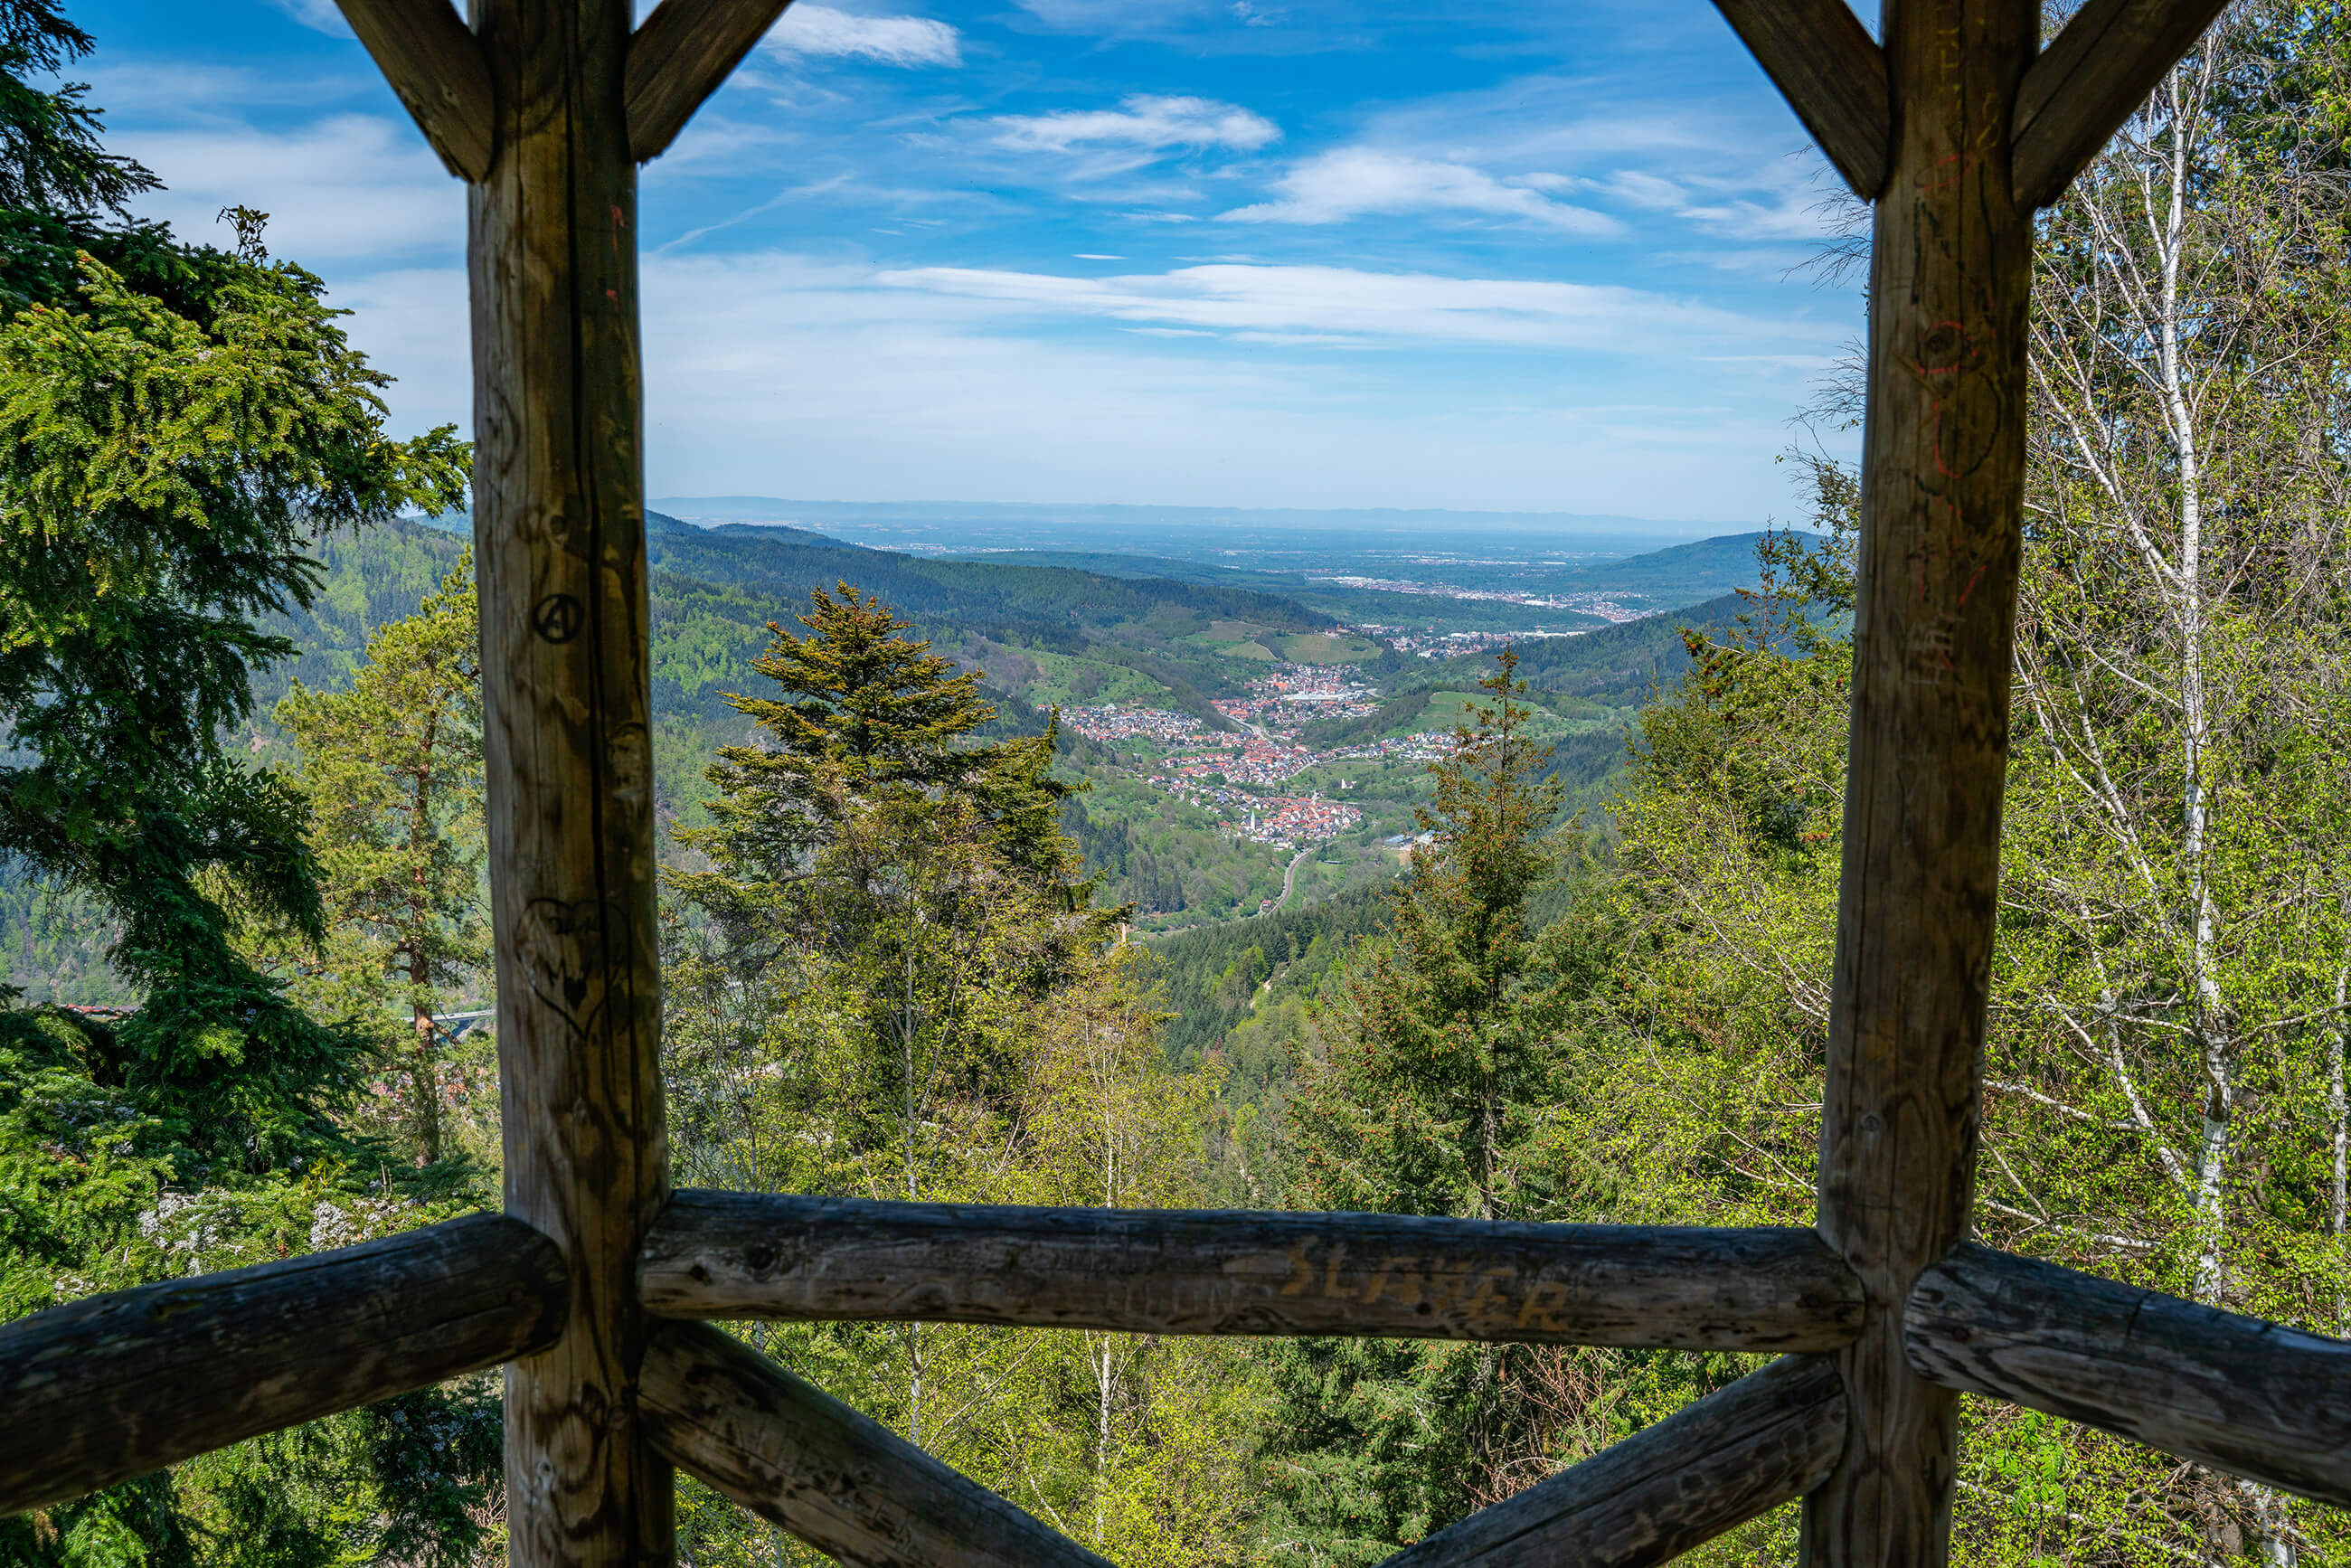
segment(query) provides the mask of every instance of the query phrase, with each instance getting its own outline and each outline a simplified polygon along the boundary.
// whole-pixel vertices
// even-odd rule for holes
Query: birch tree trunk
[[[2018,728],[2000,1030],[1993,1043],[1988,1157],[2007,1241],[2048,1246],[2086,1266],[2144,1271],[2147,1281],[2236,1311],[2290,1316],[2295,1292],[2267,1278],[2280,1208],[2247,1191],[2282,1159],[2311,1170],[2333,1152],[2277,1143],[2307,1138],[2323,1113],[2288,1109],[2288,1086],[2330,1084],[2314,1043],[2338,1053],[2342,925],[2324,904],[2335,896],[2340,850],[2314,827],[2333,814],[2327,756],[2342,744],[2326,701],[2341,612],[2321,585],[2343,565],[2340,523],[2326,524],[2341,487],[2340,300],[2325,279],[2339,252],[2343,198],[2289,153],[2299,110],[2276,85],[2281,41],[2249,7],[2223,20],[2043,221],[2033,317],[2031,533],[2019,638]],[[2270,1564],[2294,1561],[2296,1530],[2280,1494],[2208,1474],[2195,1483],[2210,1556],[2241,1527]],[[2310,1190],[2312,1228],[2331,1222],[2331,1195]]]

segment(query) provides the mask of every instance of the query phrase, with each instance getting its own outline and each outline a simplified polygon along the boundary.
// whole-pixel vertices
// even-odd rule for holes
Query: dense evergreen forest
[[[1228,623],[1273,637],[1322,624],[1311,607],[1223,580],[912,559],[783,531],[654,524],[666,1075],[677,1181],[758,1191],[1110,1207],[1256,1206],[1558,1221],[1808,1223],[1843,801],[1857,482],[1819,455],[1799,461],[1805,528],[1757,541],[1756,587],[1681,614],[1455,662],[1370,658],[1389,679],[1374,735],[1466,692],[1448,748],[1413,777],[1418,838],[1380,883],[1172,935],[1138,935],[1135,902],[1209,896],[1187,832],[1112,810],[1101,747],[1055,731],[1048,702],[1077,675],[1206,706]],[[153,176],[102,147],[96,112],[57,78],[93,47],[50,0],[0,2],[0,908],[21,915],[0,1001],[0,1320],[126,1285],[350,1244],[499,1202],[495,1042],[441,1021],[487,995],[481,716],[470,562],[462,538],[402,519],[461,507],[468,452],[450,430],[388,439],[381,377],[346,344],[316,277],[271,253],[262,214],[239,212],[234,249],[200,246],[129,214]],[[2040,228],[2032,467],[1977,1228],[2004,1248],[2336,1336],[2351,1328],[2351,28],[2337,7],[2256,0],[2235,8]],[[1113,1561],[1132,1565],[1367,1564],[1647,1425],[1752,1365],[1740,1356],[1377,1341],[1228,1342],[930,1325],[745,1324],[762,1348]],[[0,1561],[49,1568],[487,1567],[504,1562],[496,1382],[475,1377],[256,1441],[0,1525]],[[2343,1515],[2012,1406],[1970,1400],[1953,1550],[1968,1564],[2343,1562]],[[680,1481],[681,1561],[715,1568],[820,1561],[697,1482]],[[1792,1563],[1796,1521],[1782,1510],[1701,1549],[1704,1563]],[[98,946],[118,1009],[84,1009]]]

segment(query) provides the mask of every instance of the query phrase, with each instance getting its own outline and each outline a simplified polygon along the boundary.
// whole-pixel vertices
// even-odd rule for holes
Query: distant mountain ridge
[[[1338,528],[1386,532],[1437,527],[1455,529],[1608,535],[1657,541],[1692,539],[1751,528],[1751,523],[1648,518],[1570,512],[1466,510],[1441,508],[1263,508],[1163,506],[1112,503],[1019,503],[946,501],[861,502],[799,500],[771,497],[668,497],[649,501],[650,508],[705,527],[727,523],[797,526],[882,522],[1030,524],[1144,528],[1162,526],[1269,528],[1295,530]]]
[[[1752,583],[1756,572],[1757,547],[1767,532],[1756,530],[1672,545],[1622,559],[1560,567],[1557,575],[1574,589],[1653,596],[1663,594],[1681,603],[1696,603]],[[1157,556],[1102,551],[996,549],[946,552],[936,559],[990,564],[1065,568],[1110,577],[1162,578],[1196,583],[1245,586],[1270,593],[1293,589],[1313,590],[1329,580],[1301,570],[1233,568]],[[798,534],[801,530],[762,528]]]

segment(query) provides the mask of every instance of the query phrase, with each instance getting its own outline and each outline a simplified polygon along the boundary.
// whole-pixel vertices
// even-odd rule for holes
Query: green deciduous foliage
[[[1810,1220],[1840,850],[1857,485],[1835,462],[1804,458],[1809,530],[1764,539],[1761,586],[1688,632],[1663,621],[1506,656],[1436,769],[1410,874],[1386,902],[1334,903],[1130,948],[1079,852],[1166,910],[1230,904],[1191,835],[1082,809],[1050,719],[1033,735],[881,601],[841,583],[752,655],[766,606],[850,558],[804,537],[717,539],[655,522],[653,548],[672,570],[726,560],[731,586],[657,579],[663,711],[753,729],[708,768],[712,797],[679,827],[667,915],[665,1063],[677,1176],[696,1185],[872,1197],[1144,1207],[1225,1202],[1583,1222],[1801,1224]],[[415,617],[380,626],[381,575],[322,601],[305,553],[322,530],[456,499],[463,454],[447,434],[387,442],[378,378],[345,344],[312,277],[262,252],[260,214],[237,210],[234,252],[186,246],[122,210],[152,177],[104,151],[79,89],[32,86],[89,47],[50,0],[0,0],[0,837],[8,895],[94,911],[141,1005],[124,1015],[0,1009],[0,1319],[104,1289],[336,1245],[434,1218],[478,1196],[447,1128],[429,1018],[479,972],[479,727],[471,591],[462,560]],[[2031,485],[1977,1228],[2001,1245],[2329,1333],[2351,1324],[2351,872],[2345,863],[2351,559],[2351,52],[2339,7],[2260,0],[2235,8],[2043,223],[2033,315]],[[1367,1563],[1598,1449],[1747,1370],[1744,1358],[1337,1340],[1257,1344],[925,1325],[760,1326],[754,1341],[1119,1563]],[[478,1380],[264,1439],[1,1528],[0,1558],[36,1565],[468,1563],[496,1559],[496,1397]],[[2335,1561],[2350,1542],[2340,1517],[2028,1411],[1968,1404],[1954,1556],[1970,1564]],[[1222,607],[1279,612],[1262,595],[886,559],[873,568],[900,610],[963,621],[966,655],[1033,672],[1113,619],[1189,627]],[[1554,763],[1528,733],[1527,674],[1548,701],[1650,699],[1602,828],[1571,837]],[[287,653],[268,616],[336,631],[276,712],[304,761],[297,781],[225,744],[252,723],[255,674]],[[703,1487],[681,1482],[682,1540],[696,1568],[815,1561]],[[1792,1562],[1786,1511],[1701,1550],[1706,1563]],[[358,1069],[382,1046],[404,1058],[406,1092],[373,1128]],[[411,542],[395,570],[411,600],[452,557]],[[665,769],[709,760],[683,727],[657,742]],[[1186,703],[1197,696],[1156,654],[1130,656]]]
[[[2346,863],[2346,570],[2351,564],[2351,223],[2340,125],[2324,106],[2351,76],[2339,11],[2272,4],[2234,12],[2202,42],[2045,221],[2036,275],[2032,517],[2020,621],[2017,718],[1987,1124],[1995,1160],[1980,1179],[1985,1228],[2012,1245],[2220,1305],[2342,1333],[2346,1258],[2337,1168],[2351,865]],[[2146,1492],[2124,1522],[2144,1536],[2181,1536],[2220,1553],[2235,1540],[2277,1562],[2341,1529],[2334,1517],[2224,1477],[2194,1470]]]
[[[2346,65],[2340,16],[2283,5],[2232,12],[2043,222],[2033,316],[2032,459],[1976,1225],[1998,1244],[2256,1314],[2340,1333],[2346,1278],[2342,1189],[2345,923],[2343,641],[2351,295],[2346,295],[2341,134],[2323,107]],[[1742,636],[1699,645],[1694,675],[1646,714],[1633,783],[1617,811],[1621,878],[1583,914],[1610,959],[1578,1002],[1561,1153],[1579,1209],[1649,1220],[1800,1221],[1810,1215],[1844,772],[1848,562],[1833,549],[1790,559]],[[1964,1562],[2324,1559],[2340,1550],[2341,1517],[2063,1423],[1984,1401],[1969,1405],[1956,1552]]]

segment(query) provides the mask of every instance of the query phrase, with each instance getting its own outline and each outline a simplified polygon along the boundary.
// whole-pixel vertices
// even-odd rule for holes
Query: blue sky
[[[1414,7],[1312,0],[801,0],[642,181],[650,494],[1241,506],[1508,508],[1741,522],[1790,512],[1787,420],[1861,324],[1858,293],[1790,274],[1819,244],[1823,174],[1800,128],[1706,0],[1440,1]],[[323,275],[360,344],[400,380],[392,399],[402,429],[468,417],[462,201],[326,0],[81,0],[69,9],[100,41],[87,68],[115,146],[143,160],[172,187],[149,208],[200,236],[231,202],[269,210],[272,247]]]

